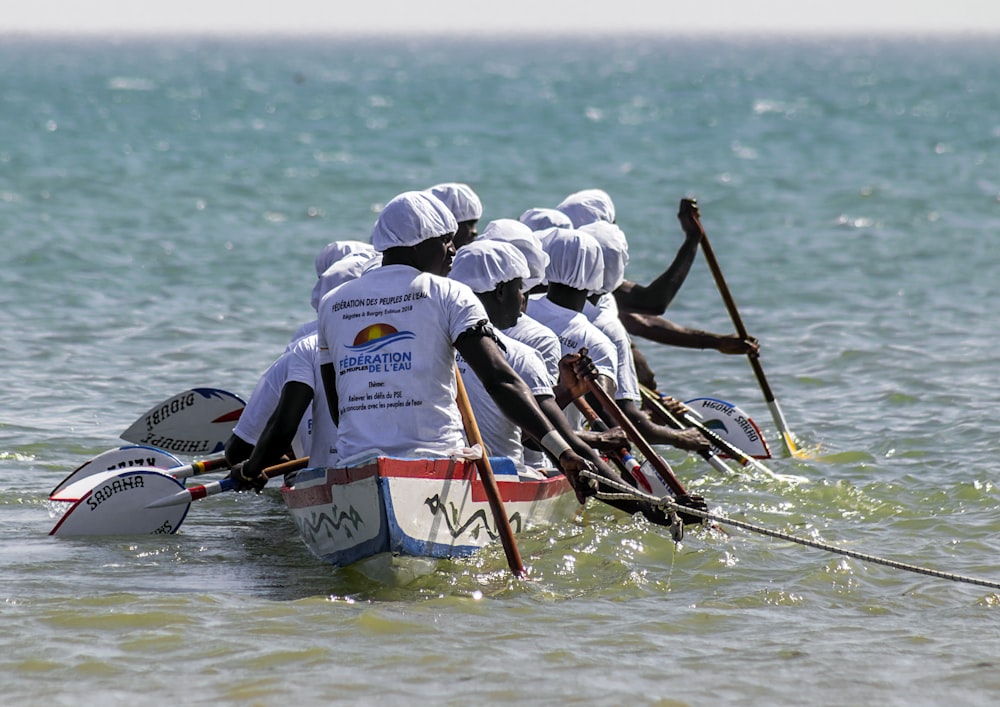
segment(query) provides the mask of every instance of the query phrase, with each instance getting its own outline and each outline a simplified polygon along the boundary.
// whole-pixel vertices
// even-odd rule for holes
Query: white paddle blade
[[[185,489],[181,482],[161,470],[150,467],[141,467],[122,471],[100,472],[76,483],[89,484],[89,488],[74,505],[69,508],[49,534],[63,537],[105,535],[171,534],[179,528],[187,513],[190,505],[180,505],[151,509],[146,507],[156,500]]]
[[[234,394],[224,390],[211,388],[194,388],[179,394],[153,407],[138,419],[121,435],[122,439],[137,444],[156,446],[174,454],[205,455],[221,452],[245,406],[244,401]]]
[[[685,404],[701,419],[704,426],[730,444],[743,452],[748,456],[758,459],[770,459],[771,455],[765,439],[755,422],[743,411],[731,403],[715,398],[702,397],[686,401]],[[718,449],[719,456],[730,458],[724,450]]]
[[[159,448],[137,445],[127,445],[105,451],[84,463],[66,477],[50,492],[49,499],[53,501],[66,502],[75,502],[79,500],[79,494],[88,491],[91,485],[76,486],[73,492],[67,492],[67,488],[80,480],[101,472],[139,467],[153,467],[166,469],[179,466],[183,463],[175,456]]]

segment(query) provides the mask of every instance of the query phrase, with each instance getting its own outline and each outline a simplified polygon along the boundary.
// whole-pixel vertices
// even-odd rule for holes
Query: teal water
[[[168,538],[51,539],[48,491],[82,461],[120,443],[117,436],[151,405],[191,386],[218,386],[245,396],[300,323],[309,319],[314,255],[330,239],[365,238],[379,206],[399,192],[443,181],[468,181],[484,199],[484,222],[556,203],[568,192],[595,186],[610,192],[631,245],[630,279],[647,282],[666,266],[682,239],[675,215],[680,197],[693,196],[748,330],[762,341],[762,364],[793,431],[815,456],[771,459],[771,469],[812,479],[798,487],[754,477],[724,478],[696,457],[664,449],[677,474],[720,512],[779,530],[920,566],[999,581],[996,438],[1000,167],[997,38],[941,40],[566,39],[548,42],[159,40],[140,43],[5,38],[0,41],[0,372],[1,656],[5,701],[21,704],[256,704],[311,703],[742,704],[988,704],[997,687],[1000,635],[992,622],[1000,594],[984,588],[886,568],[738,530],[726,535],[694,530],[677,547],[663,530],[590,504],[580,520],[521,540],[532,581],[511,582],[499,548],[396,587],[321,565],[304,549],[276,493],[219,496],[194,504],[179,534]],[[774,426],[746,359],[640,343],[666,392],[683,398],[707,395],[733,400],[753,416],[778,451]],[[678,323],[722,332],[733,326],[701,258],[667,314]]]

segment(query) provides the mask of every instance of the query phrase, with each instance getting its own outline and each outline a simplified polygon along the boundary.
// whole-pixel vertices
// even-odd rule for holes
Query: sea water
[[[512,581],[499,546],[405,582],[379,583],[352,568],[332,570],[307,553],[277,493],[224,494],[195,503],[179,533],[168,537],[52,539],[46,495],[73,467],[122,441],[117,436],[152,405],[190,387],[222,387],[245,397],[298,326],[312,317],[313,258],[329,240],[366,239],[377,212],[395,194],[449,180],[470,183],[483,199],[483,225],[594,186],[609,191],[630,244],[629,279],[645,284],[666,268],[683,239],[676,215],[680,198],[694,197],[742,320],[761,345],[761,365],[807,459],[786,456],[747,358],[636,341],[657,372],[660,390],[677,398],[719,397],[749,412],[771,443],[773,471],[809,477],[796,486],[751,473],[723,475],[692,454],[661,448],[677,475],[718,513],[814,541],[940,571],[1000,581],[997,438],[1000,222],[1000,73],[996,38],[567,38],[550,40],[358,39],[4,39],[0,44],[0,574],[0,667],[6,704],[603,704],[988,704],[999,687],[998,591],[882,566],[746,531],[691,529],[679,545],[662,529],[591,502],[576,521],[520,538],[531,581]],[[735,328],[701,256],[666,315],[679,324],[720,333]]]

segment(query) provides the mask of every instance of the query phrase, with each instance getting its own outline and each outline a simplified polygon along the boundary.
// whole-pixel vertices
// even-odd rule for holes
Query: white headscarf
[[[624,233],[617,225],[603,221],[598,221],[581,227],[580,230],[593,236],[599,243],[602,249],[604,268],[604,284],[600,293],[611,293],[620,286],[624,279],[625,270],[629,260],[627,240]]]
[[[591,235],[580,230],[555,228],[545,241],[544,247],[550,258],[549,264],[546,270],[546,276],[549,283],[562,284],[578,290],[585,290],[589,293],[600,291],[604,283],[603,253],[600,243]]]
[[[426,190],[442,201],[451,211],[457,222],[473,221],[481,219],[483,211],[480,199],[473,189],[464,183],[443,183],[431,187]]]
[[[573,224],[570,218],[565,214],[557,209],[543,208],[531,208],[522,213],[519,219],[520,222],[526,224],[533,232],[555,227],[572,228]]]
[[[313,309],[318,310],[319,302],[327,293],[345,282],[355,279],[372,268],[381,264],[382,254],[373,250],[369,253],[358,252],[347,255],[331,265],[318,279],[313,288],[311,302]]]
[[[524,278],[522,290],[527,291],[544,281],[546,267],[549,261],[549,257],[544,251],[540,241],[528,226],[512,219],[497,219],[487,224],[479,236],[479,240],[494,240],[507,242],[516,247],[525,258],[529,272],[528,276]]]
[[[319,278],[331,265],[346,256],[358,252],[366,252],[370,255],[374,255],[375,251],[371,244],[356,240],[342,240],[332,242],[325,246],[316,257],[315,262],[316,271]]]
[[[615,208],[610,196],[605,191],[598,189],[586,189],[569,195],[555,208],[570,217],[574,228],[596,221],[601,220],[611,223],[615,221]]]
[[[395,196],[383,209],[373,227],[371,235],[371,243],[376,251],[381,252],[393,247],[412,246],[429,239],[455,233],[458,227],[455,217],[446,205],[428,192],[411,191]]]
[[[492,292],[501,283],[509,282],[517,278],[527,278],[529,274],[527,261],[518,249],[510,243],[492,239],[474,241],[458,250],[453,262],[449,277],[467,285],[476,293]]]

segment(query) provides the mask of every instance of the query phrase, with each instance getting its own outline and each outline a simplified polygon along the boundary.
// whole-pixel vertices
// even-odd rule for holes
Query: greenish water
[[[630,279],[646,283],[666,266],[682,239],[675,215],[680,197],[693,195],[746,325],[763,343],[762,362],[790,426],[815,457],[770,459],[773,470],[812,479],[797,487],[755,476],[724,478],[699,459],[663,449],[678,475],[718,512],[811,539],[922,566],[997,581],[997,309],[1000,127],[995,42],[908,40],[777,41],[667,40],[385,44],[370,42],[43,42],[9,39],[0,44],[0,332],[0,554],[4,695],[11,704],[414,704],[774,704],[989,704],[997,687],[996,593],[988,589],[886,568],[742,531],[691,531],[679,546],[663,530],[591,503],[577,521],[520,540],[532,579],[512,581],[499,547],[401,584],[377,583],[356,569],[331,570],[306,552],[276,493],[216,496],[194,504],[180,533],[166,538],[52,539],[45,501],[49,490],[82,461],[120,443],[117,436],[153,403],[192,386],[222,387],[245,396],[300,323],[309,319],[314,255],[329,240],[366,237],[378,206],[399,192],[444,181],[468,181],[484,200],[483,224],[597,185],[612,194],[631,248]],[[669,395],[724,397],[751,413],[777,451],[775,428],[745,359],[639,342]],[[733,328],[701,258],[668,313],[678,323],[719,331]]]

